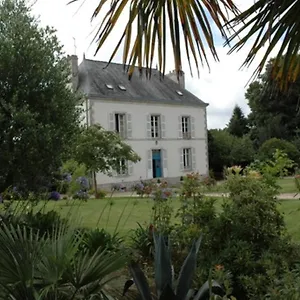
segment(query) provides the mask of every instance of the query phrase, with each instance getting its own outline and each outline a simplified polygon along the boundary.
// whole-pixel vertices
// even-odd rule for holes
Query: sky
[[[209,105],[207,109],[208,128],[224,128],[229,121],[233,109],[235,105],[239,105],[247,116],[250,110],[244,96],[249,80],[259,61],[263,54],[263,51],[258,54],[257,58],[249,68],[240,69],[241,66],[251,46],[251,43],[247,44],[240,52],[228,55],[229,47],[223,47],[224,41],[216,30],[214,29],[216,46],[220,61],[216,63],[210,58],[210,70],[206,67],[200,68],[200,78],[195,74],[192,78],[186,58],[183,63],[183,70],[185,73],[185,80],[186,88]],[[105,61],[109,59],[111,53],[120,35],[120,30],[117,28],[112,34],[109,40],[105,43],[103,48],[95,55],[96,44],[92,41],[101,18],[97,18],[91,22],[91,16],[94,9],[100,0],[79,0],[76,2],[68,5],[69,0],[30,0],[35,2],[32,7],[33,14],[38,17],[42,26],[53,26],[57,31],[57,36],[63,45],[66,53],[78,55],[80,63],[84,52],[86,58]],[[234,0],[238,7],[243,10],[253,4],[255,0]],[[172,55],[167,56],[171,58],[167,62],[167,72],[174,68]],[[118,53],[113,62],[121,62],[121,53]],[[121,16],[121,26],[122,24],[122,17],[125,21],[127,16]]]

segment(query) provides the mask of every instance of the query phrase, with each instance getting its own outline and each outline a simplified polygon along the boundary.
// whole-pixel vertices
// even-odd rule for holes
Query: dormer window
[[[118,85],[119,89],[123,91],[126,91],[126,87],[122,85]]]
[[[106,84],[106,87],[111,90],[113,90],[113,86],[109,84]]]
[[[178,95],[183,96],[183,93],[180,91],[178,90],[176,91]]]

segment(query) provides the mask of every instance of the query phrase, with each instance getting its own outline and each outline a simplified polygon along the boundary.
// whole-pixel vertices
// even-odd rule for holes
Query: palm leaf
[[[147,76],[151,76],[151,70],[153,63],[154,54],[156,53],[159,71],[164,75],[169,46],[168,39],[170,36],[173,50],[175,69],[178,75],[182,67],[181,41],[183,40],[185,44],[185,51],[187,55],[190,68],[192,64],[190,52],[196,67],[199,73],[199,63],[203,64],[203,60],[209,66],[205,44],[215,60],[219,60],[215,47],[213,34],[209,20],[210,18],[218,29],[223,37],[227,37],[223,25],[228,23],[228,13],[230,12],[237,16],[238,10],[232,0],[122,0],[110,0],[109,8],[105,12],[103,20],[97,31],[95,38],[97,45],[96,53],[102,48],[105,42],[109,37],[116,24],[121,23],[120,17],[129,13],[128,19],[124,24],[121,36],[111,56],[109,62],[113,59],[121,45],[123,45],[123,65],[129,64],[128,74],[131,76],[134,70],[134,66],[137,61],[140,72],[146,67],[146,72]],[[104,11],[104,5],[109,1],[105,0],[100,0],[93,13],[91,18],[95,18]],[[132,29],[136,25],[136,33],[134,37]]]
[[[273,77],[279,81],[281,88],[287,87],[289,83],[294,82],[299,75],[300,67],[300,62],[298,55],[300,48],[300,1],[294,0],[259,0],[248,9],[231,20],[229,24],[239,29],[225,42],[228,44],[239,38],[239,39],[228,53],[241,50],[251,38],[255,38],[250,50],[242,66],[249,66],[253,61],[260,50],[268,43],[268,45],[263,57],[255,71],[253,76],[257,76],[262,72],[267,61],[271,53],[278,44],[280,46],[273,68]]]

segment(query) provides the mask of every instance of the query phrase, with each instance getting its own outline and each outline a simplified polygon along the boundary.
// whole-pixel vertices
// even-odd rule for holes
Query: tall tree
[[[276,80],[272,76],[274,61],[271,59],[267,64],[265,72],[260,76],[258,80],[250,84],[246,92],[245,96],[248,101],[248,104],[251,110],[249,117],[252,138],[258,147],[266,140],[274,137],[282,139],[293,140],[300,128],[299,107],[300,81],[300,75],[295,82],[291,84],[289,90],[283,90],[276,84]]]
[[[62,48],[59,44],[53,29],[49,28],[40,28],[37,20],[31,16],[30,11],[23,0],[0,0],[0,114],[0,192],[9,186],[17,186],[21,189],[35,190],[48,184],[53,172],[57,170],[69,149],[70,142],[77,132],[78,128],[80,110],[76,107],[79,103],[75,95],[67,86],[69,82],[69,62],[63,56]]]
[[[245,117],[243,112],[241,108],[237,105],[236,105],[233,110],[233,112],[231,118],[227,127],[229,133],[233,135],[238,137],[242,137],[244,135],[248,132],[248,125],[247,118]]]

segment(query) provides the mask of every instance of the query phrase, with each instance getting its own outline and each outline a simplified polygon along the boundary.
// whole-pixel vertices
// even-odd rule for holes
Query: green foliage
[[[299,103],[300,79],[298,75],[295,82],[291,84],[288,90],[282,90],[278,87],[277,82],[272,75],[273,64],[274,60],[270,59],[267,65],[265,72],[260,76],[258,80],[250,84],[245,95],[252,113],[248,116],[251,126],[251,137],[257,149],[267,140],[272,138],[285,139],[289,141],[293,140],[296,136],[300,123],[298,112]]]
[[[258,151],[258,158],[263,161],[264,160],[272,159],[276,150],[280,150],[285,153],[287,154],[288,158],[292,160],[297,163],[299,163],[300,159],[300,153],[298,149],[291,143],[285,140],[277,139],[278,138],[273,138],[264,142],[261,146]]]
[[[219,173],[223,172],[224,167],[234,165],[240,165],[245,166],[253,160],[255,153],[252,143],[250,139],[247,135],[240,138],[232,135],[226,130],[218,130],[214,129],[208,131],[208,144],[210,168],[215,172]]]
[[[98,229],[89,230],[85,230],[82,234],[82,239],[80,247],[81,250],[92,254],[96,253],[99,249],[102,251],[106,250],[111,252],[111,251],[115,252],[119,250],[120,249],[123,242],[123,239],[117,234],[119,233],[111,234],[104,229],[102,229],[96,228]]]
[[[129,145],[125,143],[117,133],[105,130],[99,125],[93,125],[83,129],[76,143],[74,151],[74,159],[79,163],[85,165],[88,171],[95,172],[100,172],[108,174],[111,174],[112,170],[118,170],[121,158],[129,161],[136,162],[140,160],[139,156],[135,153]]]
[[[119,251],[115,252],[109,252],[99,249],[92,255],[88,252],[82,252],[78,250],[81,243],[80,237],[75,238],[75,234],[73,230],[66,230],[62,227],[57,228],[51,236],[46,235],[42,236],[38,233],[28,232],[25,228],[18,226],[5,226],[0,228],[0,253],[1,257],[0,264],[0,279],[1,283],[0,292],[1,299],[105,299],[104,285],[112,279],[112,274],[124,266],[126,261],[126,257],[123,252]]]
[[[153,258],[154,248],[154,242],[153,237],[154,227],[152,223],[148,226],[143,227],[142,225],[138,223],[138,228],[134,230],[133,231],[131,237],[131,246],[134,251],[135,251],[139,258],[141,258],[143,262],[151,260]]]
[[[135,283],[142,299],[144,300],[159,299],[164,300],[175,299],[184,300],[199,299],[197,300],[207,299],[213,294],[224,296],[224,293],[220,285],[214,281],[206,281],[199,290],[192,289],[193,280],[193,276],[196,269],[197,258],[200,245],[202,238],[198,239],[198,241],[193,243],[192,247],[182,266],[176,281],[174,281],[174,275],[172,269],[170,250],[170,242],[166,243],[166,239],[161,234],[159,235],[154,234],[154,239],[155,251],[154,255],[155,273],[155,283],[157,296],[153,297],[151,293],[149,285],[143,272],[135,262],[131,262],[130,267],[130,271],[133,279],[126,283],[124,289],[124,295],[131,285]]]
[[[106,191],[102,190],[98,190],[96,194],[95,193],[95,198],[98,199],[104,199],[106,197],[107,193]]]
[[[2,0],[0,4],[0,67],[1,71],[0,80],[0,146],[1,150],[0,163],[0,192],[4,191],[8,186],[17,186],[19,190],[32,191],[44,191],[50,182],[54,172],[61,166],[61,162],[69,155],[72,142],[77,134],[79,126],[79,118],[81,110],[79,99],[68,87],[69,81],[69,62],[63,55],[63,50],[55,35],[55,31],[49,27],[41,28],[24,1]]]
[[[248,122],[246,118],[243,113],[242,109],[237,105],[234,108],[231,118],[228,125],[227,124],[227,129],[230,134],[237,137],[242,137],[246,134],[248,133]]]

